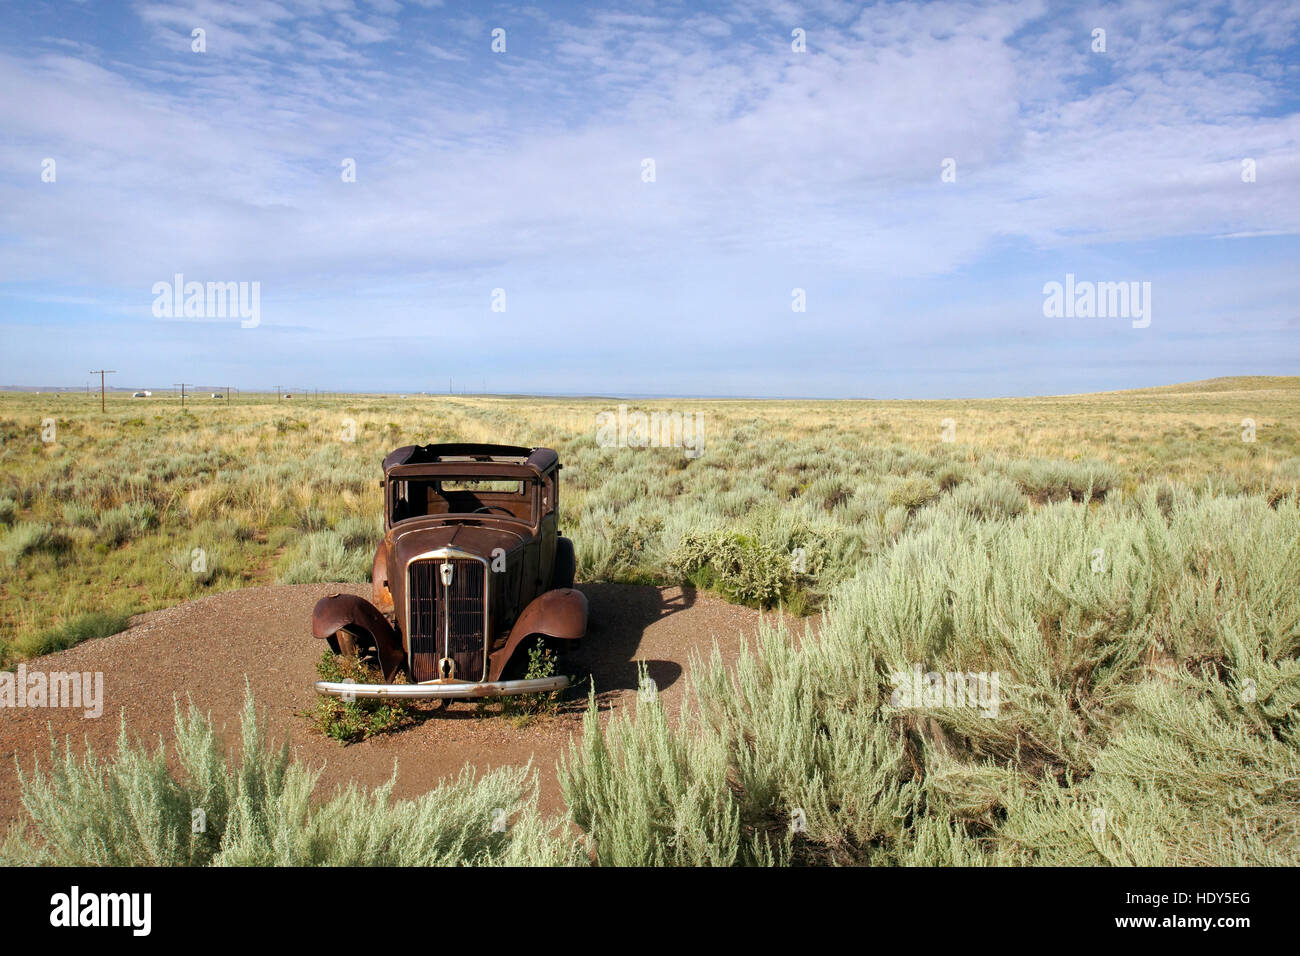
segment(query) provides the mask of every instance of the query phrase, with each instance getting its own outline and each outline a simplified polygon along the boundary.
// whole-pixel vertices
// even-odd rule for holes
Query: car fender
[[[579,640],[585,635],[588,615],[588,602],[584,593],[572,588],[561,588],[545,592],[530,602],[516,621],[504,646],[497,652],[491,655],[489,681],[497,681],[519,643],[530,635],[539,634],[563,640]]]
[[[322,598],[314,607],[312,618],[312,632],[317,639],[331,640],[338,631],[345,629],[364,632],[373,640],[385,680],[390,682],[395,679],[405,659],[405,653],[395,631],[383,614],[364,598],[351,594],[335,593]]]

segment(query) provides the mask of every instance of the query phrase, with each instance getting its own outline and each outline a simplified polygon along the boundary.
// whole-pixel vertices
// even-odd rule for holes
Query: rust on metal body
[[[340,651],[347,650],[350,643],[353,656],[360,650],[355,643],[358,631],[369,638],[375,649],[385,680],[393,681],[403,665],[405,657],[401,642],[387,618],[363,598],[349,594],[333,594],[319,600],[312,611],[312,632],[316,638],[326,640],[334,639]],[[347,636],[340,641],[338,637],[341,631]]]
[[[498,679],[519,644],[526,638],[537,635],[569,641],[581,639],[585,635],[588,613],[588,602],[585,595],[573,588],[561,588],[544,593],[527,606],[518,619],[504,645],[491,658],[490,680]]]
[[[412,685],[372,685],[365,696],[421,696],[417,688],[438,684],[469,698],[528,692],[537,681],[504,679],[519,650],[537,636],[571,643],[585,636],[588,611],[587,597],[572,587],[575,562],[572,542],[558,534],[560,460],[552,449],[490,444],[437,444],[398,448],[383,461],[384,534],[372,564],[372,601],[352,595],[332,595],[318,603],[313,614],[313,633],[341,653],[360,654],[373,647],[387,682],[404,672]],[[319,682],[320,693],[335,693],[332,684]],[[441,690],[429,690],[429,696],[450,696]]]

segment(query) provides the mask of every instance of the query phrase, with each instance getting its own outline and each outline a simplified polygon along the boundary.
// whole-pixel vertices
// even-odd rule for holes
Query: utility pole
[[[276,384],[277,398],[277,403],[282,399],[280,397],[281,385]]]
[[[230,386],[226,386],[225,390],[226,394],[226,404],[229,405],[230,403],[230,390],[231,392]]]
[[[173,383],[173,387],[180,387],[181,404],[181,408],[184,409],[185,389],[188,385],[193,385],[193,383]]]
[[[90,370],[90,374],[101,374],[101,412],[105,412],[105,374],[115,374],[117,370],[110,370],[103,369],[99,370]]]

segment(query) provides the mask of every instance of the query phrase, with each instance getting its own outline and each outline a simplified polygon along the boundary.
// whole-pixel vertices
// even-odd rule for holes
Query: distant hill
[[[1280,390],[1300,391],[1300,376],[1229,376],[1139,389],[1121,390],[1128,394],[1155,393],[1205,393],[1239,391]]]

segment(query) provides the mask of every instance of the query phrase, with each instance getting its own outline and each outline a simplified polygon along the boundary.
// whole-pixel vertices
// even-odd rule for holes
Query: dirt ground
[[[100,755],[114,752],[122,710],[130,734],[155,745],[160,736],[171,742],[173,699],[189,697],[221,727],[229,745],[236,743],[246,678],[274,741],[288,740],[299,758],[322,770],[318,796],[350,780],[370,787],[388,780],[397,766],[396,796],[414,797],[470,764],[482,769],[532,760],[540,775],[542,809],[549,814],[563,810],[555,766],[571,737],[580,735],[587,690],[585,684],[558,713],[519,728],[500,715],[480,713],[473,703],[452,703],[416,725],[347,746],[314,732],[301,714],[314,702],[315,667],[325,646],[309,634],[310,611],[320,597],[343,589],[368,596],[369,586],[324,584],[247,588],[135,617],[129,630],[27,663],[29,670],[103,672],[105,706],[99,719],[86,719],[78,709],[0,709],[0,834],[21,813],[14,757],[28,771],[36,755],[48,766],[49,734],[89,742]],[[606,584],[579,585],[590,601],[589,634],[568,669],[591,675],[603,713],[635,700],[639,661],[644,660],[670,714],[679,710],[691,651],[706,657],[715,641],[728,664],[736,659],[742,637],[755,635],[761,614],[688,589]]]

